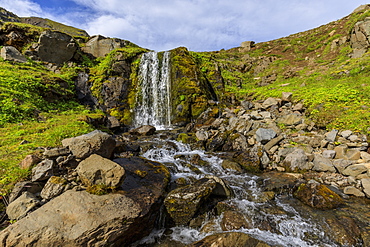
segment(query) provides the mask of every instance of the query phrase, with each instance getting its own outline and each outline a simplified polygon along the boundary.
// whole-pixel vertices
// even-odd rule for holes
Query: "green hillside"
[[[268,42],[258,43],[249,52],[239,48],[214,52],[193,53],[205,75],[211,78],[216,69],[221,71],[227,93],[235,95],[238,100],[251,99],[261,99],[269,97],[281,97],[281,92],[293,92],[294,101],[303,103],[308,110],[309,116],[323,128],[350,129],[361,132],[370,133],[370,101],[369,97],[370,89],[370,83],[368,78],[370,74],[369,60],[370,62],[369,52],[358,58],[349,58],[353,50],[348,39],[355,23],[363,20],[370,15],[370,11],[365,9],[354,13],[342,19],[311,30]],[[338,40],[345,40],[342,45],[334,45]]]

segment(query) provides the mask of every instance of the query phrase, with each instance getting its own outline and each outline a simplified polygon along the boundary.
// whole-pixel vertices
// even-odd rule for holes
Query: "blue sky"
[[[128,40],[140,46],[155,50],[168,50],[180,46],[184,46],[194,51],[208,51],[226,49],[239,46],[241,42],[251,40],[258,42],[268,41],[313,28],[339,19],[349,14],[357,7],[368,2],[359,0],[252,0],[69,0],[65,1],[57,0],[0,0],[0,6],[22,17],[36,16],[50,19],[86,30],[91,35],[99,34],[109,37],[114,37]]]

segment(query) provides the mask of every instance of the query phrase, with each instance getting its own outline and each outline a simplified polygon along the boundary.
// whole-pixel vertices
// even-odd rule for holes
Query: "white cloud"
[[[11,12],[15,13],[19,16],[24,17],[32,16],[36,16],[42,13],[42,11],[40,5],[30,0],[0,0],[0,6]]]
[[[72,0],[80,5],[82,9],[74,9],[73,12],[63,13],[42,8],[30,0],[16,0],[10,1],[0,0],[0,5],[20,15],[20,10],[13,6],[24,4],[22,13],[39,13],[45,17],[70,25],[85,29],[90,35],[99,34],[106,36],[126,39],[144,47],[157,50],[165,50],[180,46],[185,46],[192,50],[218,50],[223,48],[227,49],[237,46],[245,40],[253,40],[258,42],[271,40],[299,32],[304,31],[343,17],[361,4],[367,4],[362,0],[313,0],[309,1],[303,0],[267,0],[263,1],[257,0],[137,0]]]

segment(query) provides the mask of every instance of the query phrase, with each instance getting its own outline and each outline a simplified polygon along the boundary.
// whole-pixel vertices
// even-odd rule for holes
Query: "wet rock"
[[[219,183],[213,178],[203,178],[198,180],[193,184],[178,188],[169,192],[164,202],[167,211],[177,226],[178,225],[187,225],[193,217],[201,207],[204,202],[214,193],[218,195],[226,195],[232,192],[225,192],[223,185]]]
[[[348,195],[353,195],[359,197],[364,197],[365,195],[362,191],[353,186],[348,186],[344,188],[343,192]]]
[[[290,192],[297,186],[297,184],[303,176],[300,174],[287,173],[275,172],[270,172],[260,175],[263,180],[263,189],[266,191],[273,191],[277,193]]]
[[[154,134],[156,130],[157,129],[153,126],[149,125],[144,125],[135,129],[130,130],[130,132],[129,133],[133,135],[145,136],[149,136]]]
[[[76,137],[66,139],[62,140],[63,147],[68,147],[76,158],[81,159],[88,158],[92,153],[97,154],[105,158],[110,158],[112,155],[116,145],[116,142],[111,135],[98,130],[93,131],[87,134]]]
[[[41,162],[36,166],[32,169],[32,182],[42,181],[46,181],[47,180],[52,176],[54,175],[55,163],[53,160],[46,159]]]
[[[223,169],[227,169],[232,170],[239,172],[243,172],[243,170],[241,166],[237,163],[229,160],[223,160],[222,165]]]
[[[252,224],[246,220],[242,214],[236,211],[225,211],[223,214],[223,216],[221,222],[221,227],[223,231],[227,231],[238,230],[242,228],[248,229],[252,228]]]
[[[318,154],[316,154],[315,156],[314,154],[314,158],[313,162],[314,166],[313,165],[312,170],[319,172],[336,172],[336,170],[331,160],[322,156]]]
[[[362,246],[361,242],[361,232],[355,221],[351,218],[347,216],[327,216],[325,220],[329,227],[327,230],[328,235],[330,235],[335,242],[341,246]]]
[[[256,132],[256,140],[261,143],[264,144],[265,144],[271,140],[272,139],[276,137],[276,133],[275,131],[271,129],[259,128]]]
[[[225,151],[243,151],[247,150],[248,146],[249,146],[247,140],[245,136],[239,133],[232,133],[234,134],[230,134],[227,139],[225,144],[223,145],[222,150]]]
[[[307,183],[302,183],[297,189],[293,195],[305,204],[318,209],[332,209],[337,207],[343,203],[343,201],[340,196],[331,190],[326,186],[322,184],[315,182],[311,182]]]
[[[31,211],[37,207],[40,203],[40,201],[32,194],[26,191],[19,197],[7,206],[6,212],[10,220],[18,220],[24,217]]]
[[[12,61],[20,63],[25,63],[27,62],[27,58],[18,51],[15,47],[11,46],[3,46],[1,49],[1,57],[6,61]]]
[[[67,182],[67,180],[63,178],[55,176],[52,176],[47,182],[41,192],[40,196],[44,199],[49,200],[59,195],[64,192]]]
[[[266,247],[271,246],[264,242],[251,237],[247,234],[239,232],[229,232],[225,233],[220,233],[211,235],[201,240],[191,244],[186,247],[196,247],[223,246],[238,246],[259,247]]]
[[[108,244],[112,246],[127,246],[149,234],[152,230],[159,214],[162,201],[169,178],[169,173],[166,167],[156,162],[150,162],[140,158],[116,159],[115,162],[120,163],[128,173],[128,181],[121,186],[123,191],[100,196],[90,194],[84,191],[75,191],[69,190],[45,204],[37,210],[0,232],[0,243],[6,246],[104,246]],[[139,177],[134,174],[135,170],[147,171],[147,176]]]
[[[38,156],[34,155],[27,155],[21,162],[19,165],[22,169],[28,169],[32,167],[34,165],[40,162],[41,162],[41,160]]]
[[[122,183],[125,177],[125,170],[121,166],[116,163],[112,161],[95,154],[80,162],[76,170],[80,178],[84,184],[88,186],[93,185],[103,184],[109,187],[119,187]]]
[[[293,152],[289,153],[285,158],[283,162],[283,166],[285,167],[287,171],[293,171],[310,170],[313,166],[313,164],[309,162],[308,157],[302,149],[298,148],[296,148]]]

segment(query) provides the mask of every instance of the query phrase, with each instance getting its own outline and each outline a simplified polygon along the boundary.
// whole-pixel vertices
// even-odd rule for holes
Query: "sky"
[[[180,46],[184,46],[193,51],[213,51],[238,47],[244,41],[251,41],[260,42],[269,41],[314,28],[342,18],[348,15],[357,7],[368,2],[360,0],[226,0],[65,0],[0,0],[0,6],[21,17],[35,16],[49,19],[85,30],[91,35],[100,35],[128,40],[142,47],[158,51],[169,50]]]

